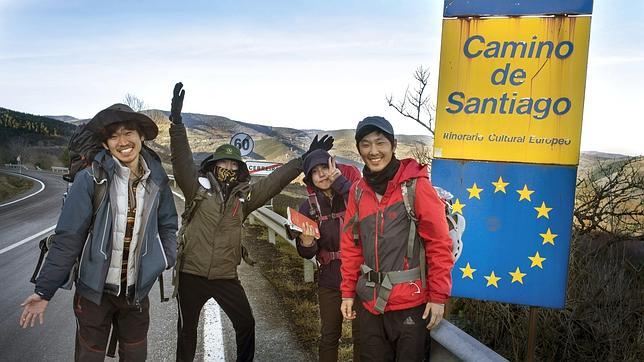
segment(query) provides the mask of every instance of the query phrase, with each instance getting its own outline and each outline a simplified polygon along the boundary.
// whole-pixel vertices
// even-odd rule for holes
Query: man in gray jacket
[[[119,355],[122,360],[145,361],[147,353],[147,334],[149,326],[149,301],[147,295],[160,274],[174,265],[176,256],[177,215],[167,176],[157,155],[143,144],[144,140],[154,139],[158,133],[157,125],[148,117],[122,104],[115,104],[97,114],[86,126],[100,137],[104,150],[98,153],[89,167],[78,173],[65,202],[48,255],[36,281],[35,292],[23,302],[24,309],[20,321],[22,327],[33,326],[38,319],[43,324],[45,310],[49,301],[66,280],[76,261],[79,261],[74,307],[77,323],[75,360],[103,362],[112,322],[118,330]],[[92,203],[95,194],[101,187],[105,192],[95,211]]]

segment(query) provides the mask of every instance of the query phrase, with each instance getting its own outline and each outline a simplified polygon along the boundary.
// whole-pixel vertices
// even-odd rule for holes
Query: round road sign
[[[236,147],[240,150],[241,156],[245,156],[251,153],[254,147],[254,142],[250,135],[245,133],[241,132],[234,135],[231,139],[230,144]]]

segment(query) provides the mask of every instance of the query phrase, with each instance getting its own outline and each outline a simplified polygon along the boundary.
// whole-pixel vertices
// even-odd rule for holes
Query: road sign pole
[[[526,362],[533,362],[534,360],[536,343],[536,329],[538,308],[533,306],[529,307],[529,317],[528,336],[528,340],[526,358]]]

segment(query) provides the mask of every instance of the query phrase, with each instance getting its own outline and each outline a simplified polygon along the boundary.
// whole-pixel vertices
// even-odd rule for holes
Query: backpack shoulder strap
[[[185,209],[182,215],[181,214],[182,220],[182,225],[187,225],[191,220],[201,203],[206,197],[208,190],[201,185],[199,185],[197,192],[193,198],[191,202]]]
[[[353,216],[347,223],[345,227],[345,231],[350,227],[352,228],[354,243],[357,246],[359,243],[359,221],[360,223],[359,214],[359,204],[362,194],[362,189],[356,184],[354,191],[355,208],[355,212]]]
[[[418,219],[415,211],[416,183],[417,179],[414,178],[401,184],[401,190],[404,204],[410,221],[410,225],[407,243],[407,259],[410,260],[413,256],[413,250],[417,232],[417,225]],[[426,286],[426,269],[425,246],[421,238],[419,238],[420,242],[419,259],[419,263],[422,285],[424,289]]]
[[[308,194],[309,211],[309,215],[317,222],[319,223],[321,219],[321,212],[320,208],[315,191],[312,189],[307,188]]]
[[[94,221],[100,205],[104,199],[107,193],[107,176],[105,171],[101,166],[96,166],[94,161],[91,166],[92,168],[92,175],[94,182],[94,192],[92,198],[92,202],[93,210],[90,228],[94,225]]]

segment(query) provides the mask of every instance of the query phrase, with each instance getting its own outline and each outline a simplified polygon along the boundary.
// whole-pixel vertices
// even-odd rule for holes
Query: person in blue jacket
[[[90,361],[103,361],[113,320],[118,332],[120,360],[145,361],[147,354],[147,334],[149,326],[149,301],[147,296],[159,275],[174,265],[176,257],[176,234],[178,227],[177,213],[167,176],[157,155],[146,147],[143,142],[154,139],[158,133],[157,125],[148,117],[122,104],[115,104],[97,114],[86,126],[100,136],[104,149],[96,155],[90,167],[78,172],[63,207],[48,254],[36,281],[35,292],[24,301],[20,324],[24,328],[35,325],[38,320],[43,324],[46,307],[57,290],[64,284],[76,262],[79,261],[74,300],[74,310],[77,320],[75,360]],[[105,183],[103,195],[94,216],[93,196],[98,185]]]

